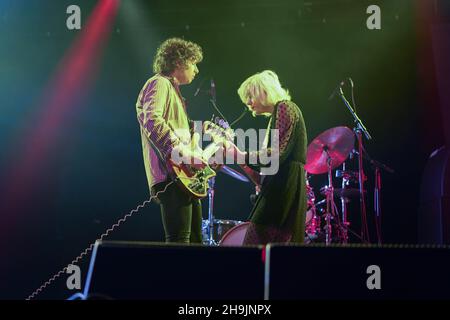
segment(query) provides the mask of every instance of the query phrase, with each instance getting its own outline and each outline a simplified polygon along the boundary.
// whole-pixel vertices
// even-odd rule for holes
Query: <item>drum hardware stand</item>
[[[216,246],[219,244],[215,241],[214,236],[214,216],[213,212],[214,198],[214,193],[215,177],[211,177],[208,182],[209,186],[208,191],[208,198],[209,202],[208,213],[208,235],[207,244],[211,246]]]
[[[348,221],[348,207],[347,209],[348,198],[344,196],[344,195],[343,191],[340,198],[341,199],[342,215],[342,227],[341,225],[342,233],[342,243],[347,245],[348,241],[348,228],[350,224]],[[343,173],[342,178],[342,190],[345,190],[349,182],[349,178],[345,173],[346,168],[345,161],[342,166]]]
[[[326,189],[326,208],[325,219],[326,223],[325,228],[325,239],[326,245],[331,245],[332,230],[331,223],[331,219],[335,217],[334,189],[332,182],[332,159],[328,151],[328,147],[326,146],[323,148],[327,155],[328,177],[328,185]],[[330,209],[331,206],[331,211]]]
[[[309,179],[308,174],[305,170],[305,182],[307,193],[307,208],[309,208],[307,212],[311,210],[312,212],[312,216],[309,222],[305,226],[305,232],[310,242],[314,242],[314,239],[309,235],[313,233],[317,236],[317,230],[318,226],[320,229],[320,223],[317,223],[317,210],[315,202],[316,200],[314,193],[309,183]],[[319,203],[322,203],[327,200],[323,200]]]
[[[207,244],[211,246],[217,246],[218,242],[215,241],[214,236],[214,215],[213,211],[214,201],[214,193],[215,177],[211,177],[208,182],[209,187],[208,190],[208,200],[209,204],[208,211],[208,235]],[[220,111],[216,104],[217,101],[216,96],[216,89],[214,80],[210,78],[211,89],[208,91],[211,97],[210,101],[213,106],[218,112],[222,117],[224,119],[226,119]],[[214,116],[213,113],[211,121],[213,122]]]
[[[368,229],[365,198],[364,186],[364,182],[366,178],[363,167],[363,137],[363,133],[368,140],[372,139],[368,131],[350,104],[345,97],[345,96],[341,86],[339,89],[339,95],[350,112],[354,119],[356,126],[353,130],[357,138],[358,146],[358,173],[359,171],[358,177],[359,183],[360,201],[361,219],[362,223],[361,232],[361,236],[362,240],[370,243],[370,237]]]
[[[342,178],[341,190],[340,201],[341,199],[342,220],[339,225],[341,230],[342,234],[341,240],[343,244],[348,244],[348,235],[350,228],[349,228],[351,224],[348,220],[348,203],[350,202],[350,198],[345,195],[345,189],[346,191],[351,180],[355,180],[358,175],[353,173],[353,171],[346,171],[346,161],[342,165],[342,170],[336,170],[336,178]],[[350,159],[353,159],[353,154],[357,151],[352,150],[350,153]]]
[[[380,169],[377,167],[375,167],[375,181],[374,198],[374,202],[376,217],[375,216],[376,226],[376,231],[378,240],[378,244],[382,244],[381,229],[381,209],[380,198],[381,184],[381,180]]]
[[[336,223],[338,237],[336,238],[339,242],[343,241],[345,231],[345,227],[341,222],[339,210],[336,206],[334,198],[336,194],[333,184],[332,177],[332,170],[336,167],[344,163],[350,152],[354,148],[355,140],[354,132],[349,128],[341,126],[329,129],[325,131],[315,138],[310,144],[307,149],[307,160],[305,166],[306,173],[317,174],[328,173],[328,185],[323,187],[324,191],[320,190],[324,196],[325,194],[326,208],[321,216],[326,220],[326,226],[322,228],[325,238],[326,246],[332,242],[332,229],[331,220],[336,218],[337,226]]]

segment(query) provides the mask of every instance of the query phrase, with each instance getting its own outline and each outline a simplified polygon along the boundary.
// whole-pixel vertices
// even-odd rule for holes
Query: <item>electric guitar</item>
[[[221,142],[226,141],[233,142],[235,137],[234,133],[227,122],[221,119],[216,119],[216,123],[207,123],[208,127],[214,128],[212,136],[214,140],[215,139]],[[261,185],[261,178],[258,172],[249,167],[245,164],[237,163],[240,167],[245,173],[252,183],[259,189]]]
[[[171,159],[168,160],[168,167],[172,176],[182,188],[184,190],[189,193],[195,198],[202,198],[207,196],[209,179],[215,176],[216,172],[211,167],[208,163],[211,157],[221,148],[223,143],[225,140],[232,141],[234,140],[234,133],[224,120],[218,119],[215,124],[209,121],[205,121],[203,125],[203,133],[210,135],[214,141],[203,150],[199,146],[199,133],[194,133],[189,146],[194,153],[204,160],[206,166],[202,169],[195,169],[192,165],[183,163],[177,164]]]

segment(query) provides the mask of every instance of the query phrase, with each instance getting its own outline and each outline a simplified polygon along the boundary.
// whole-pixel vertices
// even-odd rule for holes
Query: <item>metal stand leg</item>
[[[382,244],[381,223],[381,202],[380,198],[381,194],[381,175],[380,170],[377,166],[375,169],[375,181],[374,202],[375,208],[376,218],[375,216],[376,228],[377,236],[378,240],[378,244]]]
[[[363,241],[370,243],[370,238],[367,219],[366,208],[365,196],[364,187],[364,182],[366,178],[364,173],[363,164],[363,151],[362,136],[362,132],[360,128],[355,128],[354,130],[357,137],[358,147],[358,178],[359,182],[360,200],[361,222],[362,226],[361,227],[361,237]]]
[[[341,240],[343,244],[348,244],[348,230],[347,230],[349,225],[348,220],[348,211],[347,206],[348,198],[347,198],[342,195],[341,196],[342,220],[341,226],[342,238]],[[347,176],[345,175],[346,165],[344,161],[342,171],[343,169],[342,184],[342,191],[344,191],[347,186],[349,180]]]
[[[325,152],[327,153],[328,157],[327,161],[328,169],[328,179],[327,196],[326,194],[327,202],[327,210],[325,216],[326,223],[325,230],[326,241],[326,245],[330,244],[332,240],[332,232],[331,219],[335,217],[335,213],[334,192],[334,188],[332,182],[332,167],[331,163],[332,159],[325,148]]]
[[[212,177],[209,181],[208,198],[209,202],[208,213],[208,243],[206,244],[213,246],[217,246],[218,244],[214,238],[214,216],[213,212],[214,200],[214,191],[215,177]]]

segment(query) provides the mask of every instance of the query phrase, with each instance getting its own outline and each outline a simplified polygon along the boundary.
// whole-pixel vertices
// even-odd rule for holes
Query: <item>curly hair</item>
[[[198,63],[202,61],[203,55],[201,47],[195,43],[179,38],[171,38],[166,40],[158,47],[153,63],[153,71],[156,73],[160,73],[168,75],[174,71],[179,66],[183,66],[190,62]]]

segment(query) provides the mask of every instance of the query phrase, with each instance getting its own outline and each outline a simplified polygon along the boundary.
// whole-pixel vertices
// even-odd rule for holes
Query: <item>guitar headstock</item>
[[[203,126],[204,132],[205,133],[211,135],[211,136],[215,142],[222,140],[234,141],[235,135],[234,131],[231,128],[227,121],[218,117],[216,117],[213,122],[209,121],[205,121]]]
[[[217,117],[215,117],[214,122],[217,125],[226,130],[226,129],[230,129],[230,127],[229,123],[225,120],[221,118]]]

